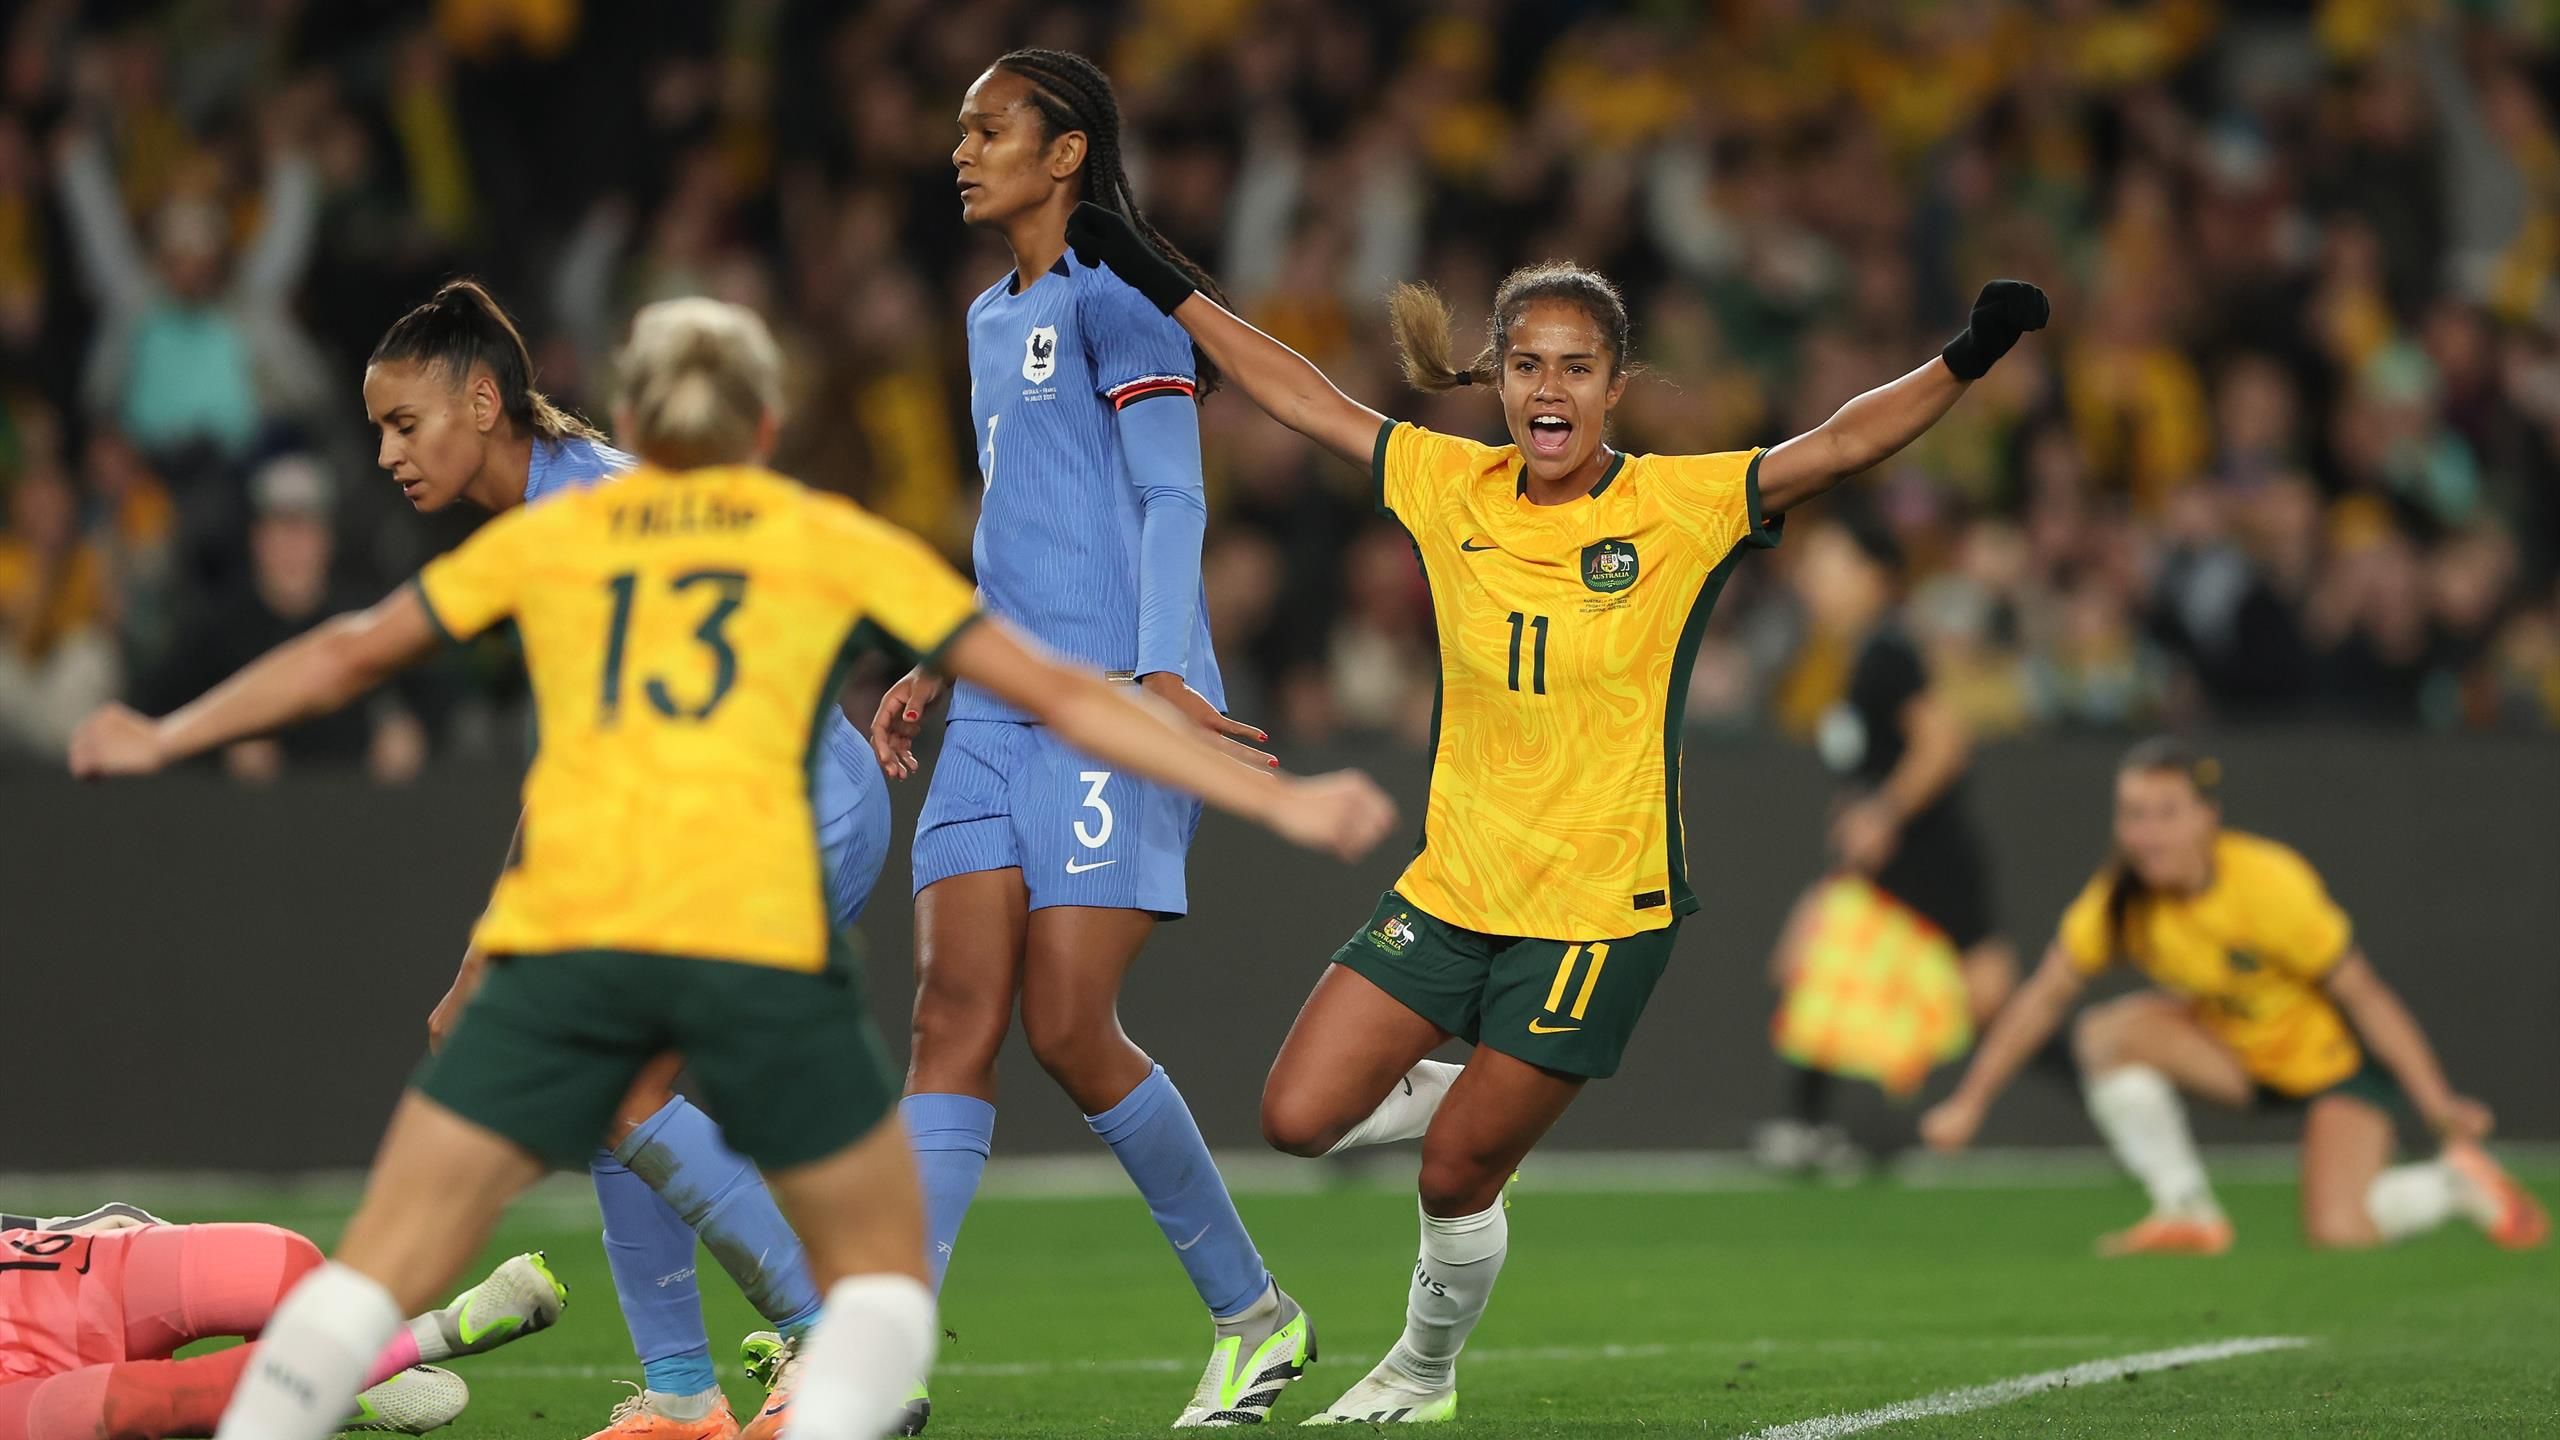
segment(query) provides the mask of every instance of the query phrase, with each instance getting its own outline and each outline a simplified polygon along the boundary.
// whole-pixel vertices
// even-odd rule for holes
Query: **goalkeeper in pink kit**
[[[184,1360],[170,1358],[182,1347],[207,1338],[256,1337],[284,1296],[324,1258],[314,1243],[289,1230],[262,1224],[172,1225],[119,1203],[79,1217],[34,1218],[0,1214],[0,1440],[145,1440],[211,1435],[255,1347],[241,1346]],[[460,1378],[427,1362],[484,1352],[556,1323],[567,1295],[539,1255],[518,1255],[443,1309],[415,1318],[377,1359],[346,1428],[420,1435],[459,1415],[469,1393]]]

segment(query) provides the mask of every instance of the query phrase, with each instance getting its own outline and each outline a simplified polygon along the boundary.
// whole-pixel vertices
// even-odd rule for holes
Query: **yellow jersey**
[[[2064,914],[2057,941],[2077,970],[2094,977],[2121,956],[2168,992],[2187,998],[2198,1021],[2238,1055],[2254,1081],[2289,1095],[2304,1096],[2329,1088],[2357,1072],[2363,1054],[2349,1024],[2320,984],[2352,947],[2352,926],[2309,863],[2289,847],[2254,835],[2225,830],[2214,844],[2211,881],[2191,896],[2139,896],[2129,903],[2121,934],[2112,933],[2107,910],[2114,870],[2095,876]]]
[[[540,739],[525,785],[522,843],[474,937],[490,953],[635,950],[815,971],[826,966],[830,937],[810,794],[815,744],[851,659],[864,644],[932,657],[978,616],[972,589],[920,541],[854,506],[759,468],[735,467],[675,473],[641,467],[612,483],[509,512],[424,568],[414,583],[434,623],[450,637],[467,638],[511,617],[521,633]]]
[[[1553,507],[1531,503],[1517,446],[1492,447],[1391,420],[1381,428],[1373,458],[1378,504],[1410,533],[1430,587],[1441,666],[1423,844],[1395,889],[1442,922],[1490,934],[1569,941],[1608,939],[1661,929],[1698,907],[1686,876],[1680,806],[1683,709],[1695,655],[1715,599],[1746,546],[1774,546],[1779,532],[1759,510],[1756,451],[1684,457],[1615,455],[1588,495]]]

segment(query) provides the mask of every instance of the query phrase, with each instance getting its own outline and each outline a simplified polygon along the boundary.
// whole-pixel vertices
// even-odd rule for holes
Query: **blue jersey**
[[[1182,328],[1109,271],[1085,266],[1068,256],[1018,295],[1011,274],[976,298],[967,319],[973,417],[985,492],[973,550],[982,608],[1011,621],[1060,655],[1105,672],[1133,673],[1139,663],[1142,507],[1115,421],[1119,408],[1159,394],[1183,404],[1196,388],[1192,345]],[[1180,671],[1189,685],[1222,710],[1225,700],[1201,596]],[[955,688],[951,719],[1023,721],[1028,717],[965,682]]]
[[[636,467],[637,459],[600,440],[576,437],[565,439],[538,439],[533,443],[523,500],[528,504],[563,491],[583,489]]]

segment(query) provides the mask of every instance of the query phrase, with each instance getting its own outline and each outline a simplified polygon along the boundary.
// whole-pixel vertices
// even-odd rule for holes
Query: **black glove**
[[[2023,333],[2043,329],[2051,314],[2048,298],[2039,287],[2024,281],[2001,279],[1986,283],[1972,308],[1968,328],[1951,341],[1941,353],[1950,370],[1962,381],[1979,379],[2012,347]]]
[[[1107,267],[1168,317],[1197,290],[1193,280],[1163,256],[1120,213],[1088,201],[1079,203],[1067,221],[1066,238],[1078,259],[1087,265]]]

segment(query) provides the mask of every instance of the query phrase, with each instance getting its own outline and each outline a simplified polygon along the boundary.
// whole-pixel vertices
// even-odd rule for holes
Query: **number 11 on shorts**
[[[1610,951],[1610,943],[1600,942],[1587,945],[1577,944],[1565,949],[1544,1007],[1547,1013],[1562,1016],[1568,1014],[1564,1007],[1564,1000],[1578,962],[1587,950],[1590,963],[1569,1011],[1569,1018],[1583,1020]]]

